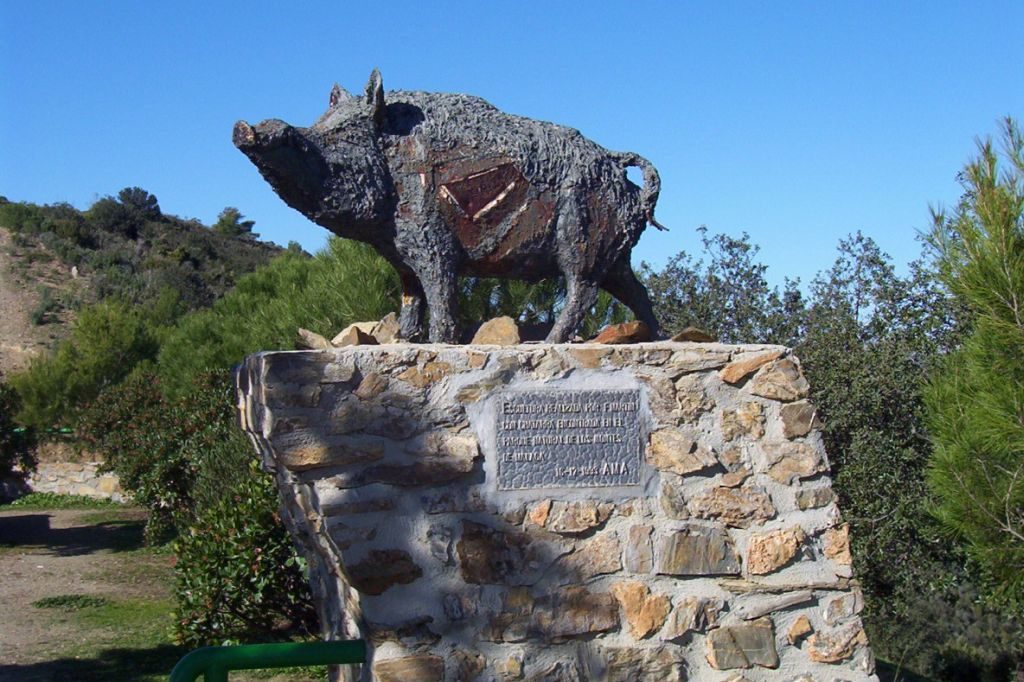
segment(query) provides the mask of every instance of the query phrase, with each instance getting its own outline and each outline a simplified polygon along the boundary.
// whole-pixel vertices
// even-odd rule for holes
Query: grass
[[[31,493],[5,505],[0,505],[0,511],[9,510],[45,510],[68,509],[124,509],[126,505],[108,500],[77,495],[67,495],[43,492],[45,493]]]
[[[59,649],[48,652],[47,660],[18,667],[19,679],[34,681],[78,680],[82,682],[97,682],[109,680],[131,680],[139,682],[158,682],[166,679],[177,660],[187,652],[186,648],[173,644],[168,637],[173,623],[173,602],[169,599],[112,599],[82,595],[62,595],[36,602],[37,607],[42,601],[52,605],[54,625],[70,626],[77,636],[62,642]]]
[[[73,611],[85,608],[92,608],[104,606],[110,604],[110,600],[104,597],[100,597],[91,595],[75,594],[67,594],[48,597],[35,601],[32,605],[37,608],[47,608],[58,609],[64,611]]]

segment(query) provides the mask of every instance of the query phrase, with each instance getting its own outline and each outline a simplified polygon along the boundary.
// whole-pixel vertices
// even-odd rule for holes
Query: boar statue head
[[[274,118],[253,126],[241,120],[234,125],[233,142],[256,166],[262,175],[287,204],[318,224],[344,237],[366,238],[368,232],[381,227],[391,213],[393,190],[380,138],[387,118],[381,75],[374,69],[363,97],[352,96],[336,85],[332,91],[328,110],[309,128],[296,127]]]

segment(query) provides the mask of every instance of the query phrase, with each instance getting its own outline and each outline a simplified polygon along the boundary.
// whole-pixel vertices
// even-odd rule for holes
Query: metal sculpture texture
[[[461,275],[516,278],[533,281],[562,274],[566,280],[566,302],[546,340],[563,343],[576,332],[587,310],[595,303],[598,285],[629,307],[657,335],[657,325],[646,290],[630,267],[630,252],[648,223],[660,227],[653,217],[661,183],[656,168],[637,154],[608,151],[570,128],[503,113],[480,98],[465,95],[398,91],[384,92],[380,73],[374,70],[362,96],[354,97],[335,85],[327,112],[308,128],[294,127],[276,119],[252,126],[240,120],[234,127],[233,140],[288,205],[340,236],[369,243],[398,270],[403,287],[400,333],[407,340],[421,337],[426,305],[429,310],[429,340],[456,343],[457,278]],[[644,188],[629,182],[626,171],[630,165],[642,169]]]

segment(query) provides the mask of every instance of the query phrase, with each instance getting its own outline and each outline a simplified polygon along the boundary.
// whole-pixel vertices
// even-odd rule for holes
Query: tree
[[[222,210],[218,217],[217,222],[212,226],[212,230],[219,234],[232,237],[243,237],[249,239],[254,239],[258,237],[258,234],[251,231],[255,223],[251,220],[244,220],[244,216],[237,208],[229,206]]]
[[[794,344],[799,337],[803,324],[804,302],[797,281],[786,280],[783,291],[768,286],[765,276],[767,266],[754,261],[760,247],[750,243],[747,233],[735,238],[720,234],[708,238],[706,227],[700,227],[704,259],[695,262],[691,256],[682,252],[671,258],[663,270],[655,271],[645,263],[641,270],[642,278],[650,293],[656,314],[665,332],[674,333],[688,326],[695,326],[710,332],[724,342]]]
[[[118,200],[125,206],[136,212],[145,220],[155,220],[161,217],[161,211],[156,197],[145,190],[138,187],[127,187],[118,192]]]
[[[89,209],[86,214],[87,221],[96,230],[117,235],[130,240],[136,240],[143,221],[141,214],[131,207],[111,197],[107,196],[96,201]]]
[[[948,357],[941,372],[934,374],[927,391],[929,425],[935,446],[928,481],[938,500],[934,511],[947,529],[967,542],[971,555],[992,579],[995,593],[1019,605],[1024,603],[1024,359],[1024,136],[1018,124],[1008,117],[1003,126],[1004,148],[1001,156],[989,140],[979,142],[979,154],[960,174],[965,193],[952,213],[936,211],[929,242],[935,247],[941,280],[956,299],[971,310],[974,324],[962,347]]]
[[[143,371],[106,390],[81,416],[79,434],[93,451],[103,454],[106,468],[115,471],[135,502],[149,509],[145,538],[152,544],[176,536],[177,612],[175,627],[179,640],[192,645],[221,643],[227,638],[252,640],[281,639],[293,634],[308,635],[316,619],[308,588],[295,547],[277,515],[279,501],[270,476],[259,469],[252,446],[237,425],[233,397],[234,389],[230,372],[225,370],[198,376],[181,399],[164,398],[157,376]]]
[[[951,654],[974,630],[984,630],[992,652],[999,653],[1001,630],[979,626],[987,614],[970,601],[977,591],[962,570],[962,558],[955,545],[944,541],[929,512],[930,498],[924,477],[931,448],[925,428],[922,378],[934,371],[941,356],[956,345],[960,332],[958,311],[921,263],[913,264],[908,276],[897,275],[890,258],[870,239],[858,233],[840,242],[834,266],[816,276],[811,285],[805,333],[796,348],[810,383],[832,469],[833,484],[844,519],[850,523],[854,568],[865,594],[865,624],[877,655],[921,674],[941,676]],[[975,667],[992,665],[975,657]]]

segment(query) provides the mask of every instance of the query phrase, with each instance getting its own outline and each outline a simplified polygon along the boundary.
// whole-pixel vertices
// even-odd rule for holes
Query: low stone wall
[[[120,486],[118,479],[115,475],[108,473],[101,474],[98,470],[102,463],[98,462],[39,462],[35,471],[27,480],[28,488],[33,492],[41,492],[84,496],[122,502],[126,501],[126,497]]]
[[[831,490],[827,461],[798,361],[782,347],[660,342],[622,346],[528,344],[514,347],[383,345],[322,351],[261,353],[248,358],[238,373],[241,418],[283,493],[285,522],[306,553],[326,638],[365,638],[371,645],[371,664],[353,679],[396,680],[873,680],[873,660],[860,619],[861,595],[852,577],[848,538]]]

